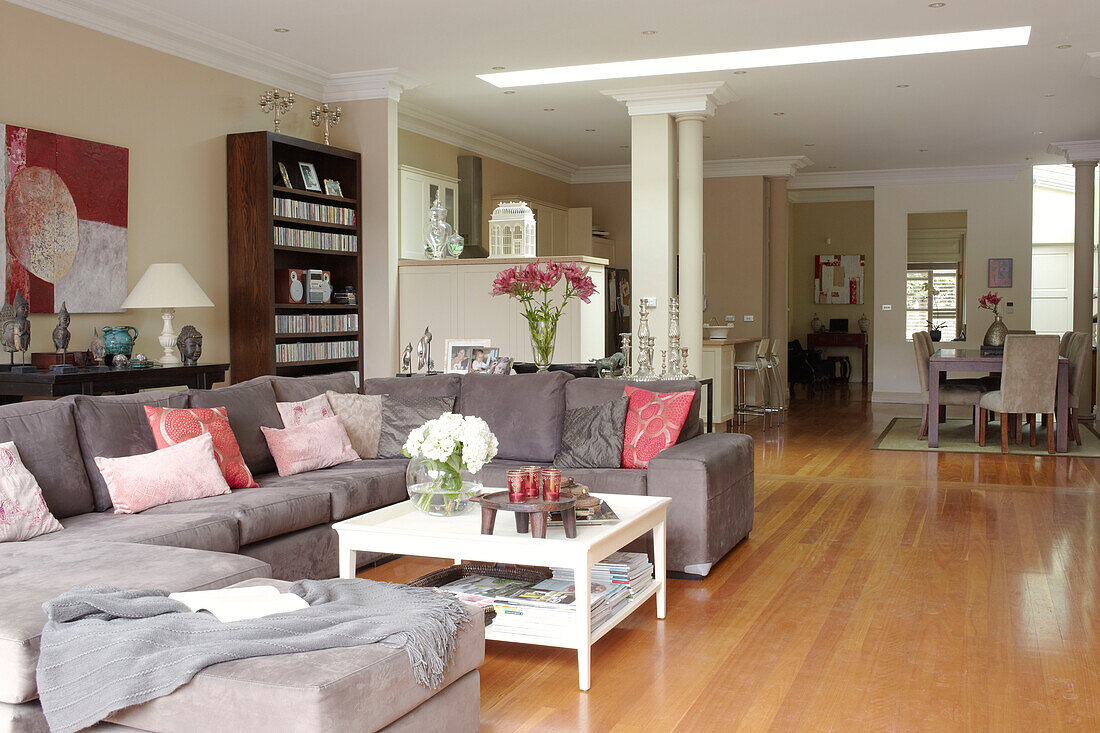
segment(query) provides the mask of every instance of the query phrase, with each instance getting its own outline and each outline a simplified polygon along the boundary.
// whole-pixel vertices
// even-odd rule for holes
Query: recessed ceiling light
[[[628,145],[620,145],[619,148],[622,149],[628,149],[631,147]]]
[[[744,156],[741,154],[735,154],[730,157],[734,158],[741,158]]]
[[[506,67],[502,66],[494,66],[490,68],[494,71],[502,71],[506,69]]]
[[[597,130],[594,128],[587,128],[583,131],[587,132],[592,133],[590,132],[594,132]]]
[[[1063,43],[1056,46],[1057,49],[1067,49],[1072,48],[1072,44],[1067,43]]]
[[[554,112],[555,110],[555,108],[551,107],[546,107],[548,108],[543,108],[543,111],[546,112]]]
[[[645,31],[641,31],[642,35],[650,36],[658,34],[656,30],[643,30]]]
[[[273,28],[273,31],[277,33],[289,33],[290,29],[289,28],[281,27],[275,27],[277,28]]]
[[[1042,96],[1045,98],[1052,98],[1056,96],[1054,93],[1044,93]]]
[[[773,115],[776,116],[783,116],[786,114],[783,112],[773,112]]]
[[[923,153],[928,152],[928,149],[919,149],[918,153],[919,152]]]
[[[802,145],[805,147],[814,147],[815,145],[815,143],[806,143]]]
[[[938,9],[946,6],[946,2],[933,2],[928,5],[928,7]]]
[[[904,88],[908,88],[910,85],[906,83],[901,83],[903,84],[898,84],[897,83],[896,88],[902,89]]]
[[[733,73],[736,75],[742,75],[747,74],[747,71],[743,70],[735,70]]]
[[[1034,130],[1033,133],[1033,135],[1043,135],[1044,133],[1044,131],[1040,130]]]
[[[832,165],[827,166],[828,169],[834,169],[838,166]]]
[[[505,90],[503,93],[507,95],[512,95],[516,93],[516,91],[514,90]]]
[[[1032,160],[1032,157],[1029,156],[1024,158],[1025,161],[1029,161]]]
[[[837,61],[892,57],[1027,45],[1030,37],[1031,26],[1017,27],[789,47],[579,65],[477,75],[483,80],[500,87],[511,87],[584,81],[757,68]]]
[[[709,139],[711,139],[711,136],[709,135],[704,135],[703,138],[704,140]]]

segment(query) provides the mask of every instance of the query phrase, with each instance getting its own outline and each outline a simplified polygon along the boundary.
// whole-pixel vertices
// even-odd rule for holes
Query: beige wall
[[[205,334],[203,361],[229,361],[227,294],[226,133],[270,129],[271,117],[260,112],[255,101],[265,86],[5,3],[0,4],[0,121],[129,148],[129,283],[132,288],[151,262],[183,262],[217,307],[178,311],[175,325],[193,324]],[[160,313],[142,310],[116,314],[74,315],[71,327],[73,347],[87,347],[94,326],[132,324],[141,331],[137,348],[154,358],[161,351],[155,339],[161,328]],[[300,98],[282,127],[285,133],[318,140],[320,134],[308,121],[312,100]],[[51,333],[57,318],[42,314],[32,317],[32,350],[52,351]]]
[[[483,222],[487,222],[492,214],[492,197],[497,196],[523,196],[563,207],[571,206],[571,184],[481,155],[482,159],[483,205]],[[398,164],[411,166],[452,177],[457,177],[457,159],[459,155],[477,155],[476,153],[405,130],[398,130]]]
[[[631,194],[629,182],[612,182],[608,183],[575,184],[571,188],[571,207],[591,207],[593,211],[593,225],[602,227],[608,231],[615,244],[614,255],[611,262],[612,266],[622,268],[630,268],[631,227]]]
[[[733,332],[734,337],[763,337],[768,311],[766,302],[767,286],[765,179],[759,176],[705,179],[703,188],[704,208],[704,251],[706,258],[705,286],[707,299],[704,318],[725,322],[725,315],[735,315],[738,322]],[[754,320],[746,323],[745,315],[751,315]]]
[[[786,345],[790,337],[788,325],[789,299],[790,235],[790,205],[787,198],[787,180],[783,178],[774,178],[767,181],[770,193],[768,223],[769,227],[768,246],[769,265],[768,270],[769,286],[767,296],[768,318],[766,335],[776,341],[774,349],[780,360],[781,374],[787,375],[787,354]]]
[[[906,264],[908,213],[966,211],[967,238],[965,255],[964,320],[968,327],[967,347],[978,348],[991,319],[989,313],[977,309],[977,296],[987,291],[987,259],[991,257],[1012,257],[1014,261],[1014,287],[999,289],[1001,296],[1015,302],[1014,313],[1003,316],[1009,328],[1030,328],[1031,236],[1031,208],[1032,186],[1030,170],[1025,170],[1010,181],[879,186],[875,190],[874,215],[875,249],[875,285],[872,332],[874,367],[874,401],[915,401],[920,398],[912,346],[905,336],[904,284]],[[893,306],[889,312],[880,310],[885,303]]]
[[[801,340],[804,347],[814,313],[827,325],[830,318],[848,318],[850,331],[858,332],[858,321],[863,313],[873,320],[875,257],[875,205],[873,201],[791,203],[789,303],[789,329],[791,337]],[[865,259],[864,305],[814,304],[814,256],[819,254],[863,254]],[[830,354],[847,354],[852,360],[854,382],[862,379],[861,361],[858,349],[831,349]],[[869,369],[873,373],[873,354],[869,354]],[[826,244],[826,238],[831,238],[831,244]]]

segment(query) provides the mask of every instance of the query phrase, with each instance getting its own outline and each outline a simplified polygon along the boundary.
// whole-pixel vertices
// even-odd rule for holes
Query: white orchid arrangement
[[[478,417],[446,413],[436,419],[431,420],[411,431],[402,451],[407,457],[428,460],[440,477],[433,482],[432,489],[439,491],[457,491],[461,489],[460,469],[464,468],[471,473],[476,474],[497,455],[499,447],[498,440],[484,420]]]

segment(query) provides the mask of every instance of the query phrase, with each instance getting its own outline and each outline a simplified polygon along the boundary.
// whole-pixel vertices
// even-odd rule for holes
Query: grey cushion
[[[34,476],[42,489],[45,500],[51,512],[60,519],[92,511],[94,507],[93,495],[81,454],[73,413],[73,405],[69,402],[34,401],[0,406],[0,442],[14,441],[24,464]]]
[[[295,402],[307,400],[322,394],[329,390],[340,393],[357,393],[358,389],[354,372],[346,372],[300,377],[284,377],[276,376],[271,379],[277,401],[282,402]]]
[[[114,722],[160,733],[191,733],[195,731],[234,731],[238,733],[266,733],[279,730],[368,732],[378,730],[411,711],[438,692],[415,683],[406,651],[375,644],[231,661],[214,665],[199,672],[190,683],[163,697],[119,711],[109,718]],[[478,667],[484,661],[484,635],[483,614],[471,608],[471,620],[459,629],[455,653],[448,664],[443,683],[446,687]],[[250,582],[241,585],[273,584],[284,590],[289,584],[276,580],[272,583]],[[436,730],[443,726],[433,725],[429,729]]]
[[[283,580],[322,579],[337,577],[339,573],[338,534],[329,524],[322,524],[313,527],[273,537],[241,547],[240,553],[267,563],[272,569],[272,577]]]
[[[621,468],[626,416],[629,402],[626,395],[605,404],[567,409],[564,417],[561,449],[554,460],[554,465],[563,468]]]
[[[378,458],[396,458],[403,457],[402,448],[410,432],[424,423],[453,410],[455,399],[451,397],[399,397],[388,395],[383,397],[381,415],[382,419],[378,450]]]
[[[692,380],[663,380],[651,382],[636,382],[620,379],[578,378],[566,383],[566,409],[571,409],[605,403],[623,394],[623,389],[627,384],[650,391],[660,393],[687,391],[694,390],[695,394],[682,430],[676,443],[682,443],[703,433],[703,426],[700,420],[700,410],[702,390],[699,382]]]
[[[149,453],[156,450],[156,444],[144,409],[145,405],[176,408],[188,407],[188,393],[162,390],[127,395],[111,396],[77,396],[72,398],[75,414],[76,428],[85,467],[94,497],[96,511],[104,511],[113,507],[105,481],[94,461],[96,457],[115,458]]]
[[[211,514],[186,514],[168,515],[98,513],[94,512],[62,519],[64,531],[38,536],[32,541],[57,541],[86,540],[128,542],[234,553],[238,550],[239,531],[236,521],[229,517]]]
[[[111,542],[81,542],[20,542],[0,544],[0,702],[16,704],[37,698],[35,671],[38,657],[40,633],[45,622],[42,604],[63,592],[82,585],[112,585],[127,588],[155,588],[171,591],[197,590],[222,587],[245,579],[267,576],[270,569],[266,564],[248,557],[179,548]]]
[[[261,476],[256,479],[262,489],[273,488],[292,488],[327,493],[331,498],[331,520],[338,521],[407,499],[405,477],[407,458],[359,460],[320,470],[284,477],[276,473]]]
[[[364,380],[362,394],[385,394],[402,397],[431,397],[436,396],[455,397],[459,395],[461,380],[459,374],[445,374],[432,376],[375,378]]]
[[[530,374],[502,375],[470,374],[463,375],[458,410],[462,415],[475,415],[485,420],[500,442],[498,458],[547,462],[553,461],[561,446],[562,425],[566,406],[565,402],[566,384],[574,377],[561,371]],[[622,394],[621,389],[619,393],[598,402],[607,402]]]
[[[241,546],[277,535],[329,522],[331,514],[329,493],[312,489],[285,487],[264,489],[258,488],[236,489],[227,494],[167,504],[147,509],[144,514],[159,515],[200,513],[227,516],[236,520],[239,528],[239,541]]]
[[[194,390],[190,392],[191,405],[195,407],[226,407],[230,425],[240,447],[242,456],[253,475],[276,471],[275,463],[261,430],[261,426],[280,429],[284,427],[276,405],[275,393],[270,380],[251,380],[240,384],[214,390]]]

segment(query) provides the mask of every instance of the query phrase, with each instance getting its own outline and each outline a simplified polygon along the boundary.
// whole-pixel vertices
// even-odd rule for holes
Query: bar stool
[[[783,386],[785,383],[777,350],[779,343],[779,339],[772,339],[767,354],[767,372],[775,389],[774,393],[776,404],[780,412],[780,423],[782,420],[782,413],[788,410],[787,402],[785,398]]]
[[[768,352],[771,343],[771,339],[761,339],[757,345],[757,351],[754,360],[750,361],[735,362],[734,366],[735,374],[735,418],[738,425],[745,424],[747,415],[762,415],[765,429],[768,427],[768,416],[773,414],[777,416],[777,425],[780,408],[774,407],[769,404],[767,380],[766,374],[768,367]],[[750,372],[755,372],[760,390],[761,404],[749,404],[747,400],[748,381]]]

